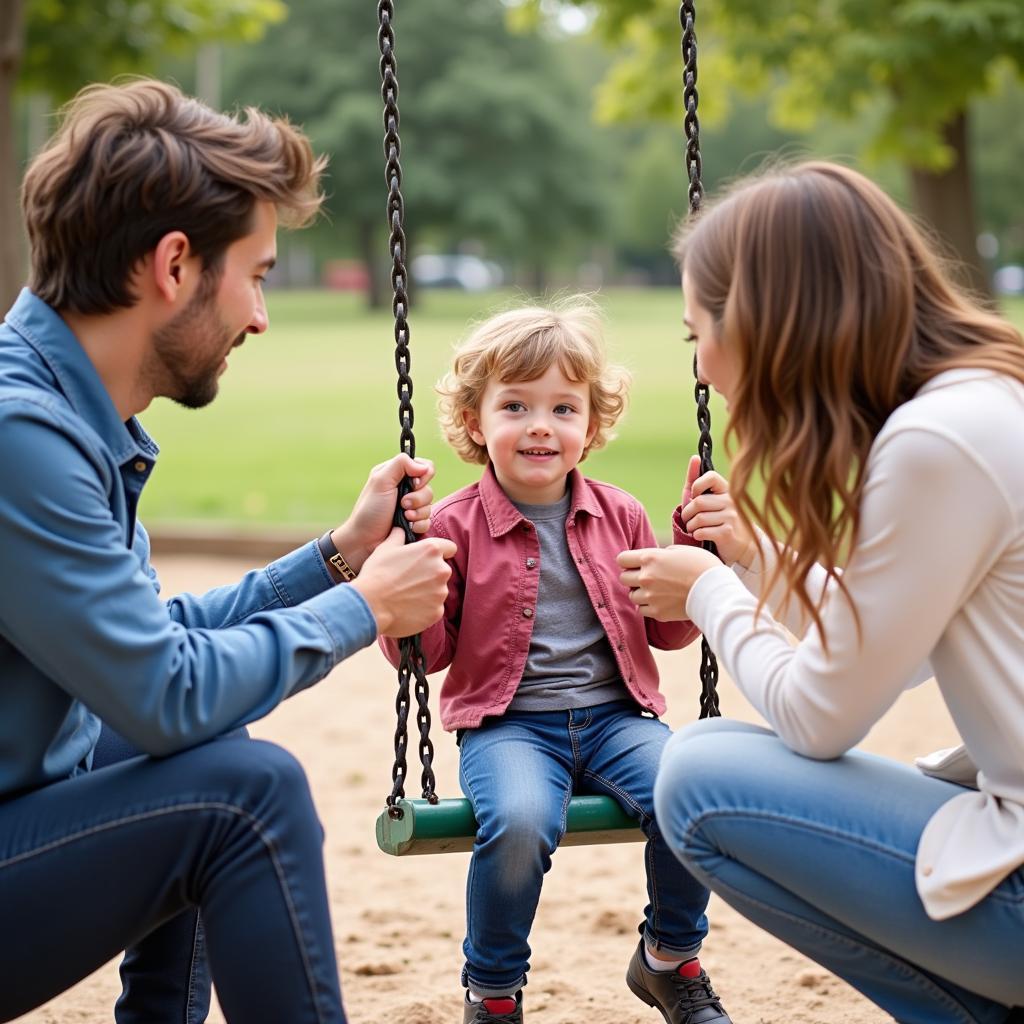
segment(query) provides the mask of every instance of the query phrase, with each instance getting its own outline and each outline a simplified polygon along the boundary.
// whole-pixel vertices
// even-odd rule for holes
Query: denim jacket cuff
[[[368,604],[358,590],[348,584],[341,584],[317,595],[304,603],[304,607],[314,614],[328,633],[334,648],[335,662],[343,660],[359,650],[373,643],[377,637],[377,624]]]
[[[288,607],[300,604],[334,586],[315,541],[311,541],[268,565],[266,570],[284,606]]]

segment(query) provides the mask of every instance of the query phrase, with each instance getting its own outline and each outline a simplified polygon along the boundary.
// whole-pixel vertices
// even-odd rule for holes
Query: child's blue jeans
[[[650,944],[683,957],[696,954],[706,933],[707,889],[681,869],[658,830],[653,817],[653,787],[659,758],[671,731],[660,720],[645,716],[632,701],[622,701],[568,711],[508,713],[465,732],[461,737],[460,782],[474,809],[479,826],[468,875],[464,982],[483,996],[508,995],[523,986],[530,961],[528,938],[551,856],[565,830],[568,802],[574,792],[612,796],[637,821],[647,837],[645,860],[649,901],[641,929]]]
[[[718,719],[691,724],[674,737],[666,748],[656,788],[657,819],[684,866],[745,916],[839,976],[904,1024],[1003,1024],[1013,1005],[1024,1005],[1024,870],[1016,870],[975,907],[945,921],[928,918],[914,886],[915,853],[924,824],[943,803],[964,790],[954,784],[926,777],[908,766],[856,751],[828,763],[807,759],[790,751],[773,732],[753,725]]]

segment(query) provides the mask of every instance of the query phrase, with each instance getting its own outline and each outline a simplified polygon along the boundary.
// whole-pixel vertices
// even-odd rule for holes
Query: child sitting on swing
[[[625,404],[629,375],[607,363],[597,308],[585,297],[576,297],[555,308],[520,308],[497,315],[480,325],[457,349],[452,369],[439,386],[442,423],[447,439],[464,460],[486,466],[482,478],[436,505],[430,532],[457,543],[444,617],[421,636],[427,672],[450,668],[439,695],[443,728],[458,734],[461,785],[479,824],[468,876],[464,1024],[523,1021],[522,991],[529,966],[529,937],[544,878],[565,828],[568,803],[572,793],[604,794],[614,798],[644,831],[648,900],[639,945],[628,967],[627,985],[670,1024],[730,1024],[697,956],[707,931],[708,892],[675,861],[653,818],[653,786],[660,755],[671,731],[658,717],[666,709],[651,648],[679,649],[700,635],[690,622],[657,622],[642,616],[619,581],[618,552],[657,545],[651,525],[640,502],[617,487],[583,477],[577,466],[589,453],[605,444]],[[695,456],[688,469],[684,505],[672,518],[676,543],[730,540],[734,521],[729,494],[705,495],[695,507],[687,504],[700,467]],[[683,513],[701,515],[694,537],[685,532]],[[397,643],[382,639],[385,654],[397,665]]]

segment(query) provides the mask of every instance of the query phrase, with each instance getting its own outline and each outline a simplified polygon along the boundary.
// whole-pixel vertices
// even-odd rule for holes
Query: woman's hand
[[[617,557],[618,564],[625,570],[620,575],[620,582],[630,589],[630,598],[644,615],[659,621],[687,620],[686,604],[691,589],[698,578],[705,572],[721,564],[718,558],[706,551],[692,546],[673,545],[665,548],[651,548],[623,551]]]
[[[739,564],[745,568],[750,568],[759,551],[755,538],[742,524],[729,490],[729,481],[713,470],[700,476],[700,458],[694,455],[690,460],[683,495],[682,520],[687,533],[699,542],[710,541],[715,544],[720,557],[728,565]]]

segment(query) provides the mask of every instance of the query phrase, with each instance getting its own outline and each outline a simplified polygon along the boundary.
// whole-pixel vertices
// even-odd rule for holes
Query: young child
[[[572,793],[609,794],[638,822],[648,839],[645,855],[648,897],[640,943],[626,973],[629,988],[673,1024],[730,1024],[696,956],[707,931],[707,891],[673,858],[654,821],[652,792],[659,756],[671,731],[657,718],[666,708],[650,646],[677,650],[699,635],[690,622],[657,622],[642,616],[619,581],[618,552],[657,545],[640,502],[614,486],[585,478],[576,465],[605,443],[625,404],[628,373],[606,363],[599,315],[592,302],[578,296],[554,309],[521,307],[484,322],[457,350],[452,369],[439,387],[445,437],[464,460],[486,466],[482,479],[445,499],[434,510],[431,533],[457,543],[444,618],[421,636],[428,673],[450,666],[439,696],[443,728],[458,733],[461,784],[480,824],[468,875],[464,1022],[521,1022],[530,951],[528,940],[546,871],[565,828],[566,808]],[[673,522],[676,543],[696,543],[683,530],[678,510]],[[397,644],[383,640],[385,654],[397,664]]]

